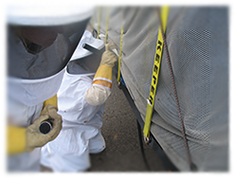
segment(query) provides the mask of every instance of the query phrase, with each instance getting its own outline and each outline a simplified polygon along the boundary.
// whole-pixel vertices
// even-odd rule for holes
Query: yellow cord
[[[99,39],[100,28],[101,18],[101,7],[99,7],[98,12],[98,21],[97,34],[97,39]]]
[[[109,8],[108,6],[107,11],[106,22],[106,26],[105,39],[105,44],[107,44],[108,28],[109,24]]]
[[[118,64],[118,71],[117,82],[120,83],[120,74],[121,68],[120,70],[121,66],[121,62],[122,52],[123,36],[123,25],[121,28],[121,32],[120,47],[119,57]]]

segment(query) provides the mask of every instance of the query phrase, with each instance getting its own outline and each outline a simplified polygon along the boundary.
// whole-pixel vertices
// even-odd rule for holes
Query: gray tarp
[[[228,7],[170,7],[166,32],[166,37],[178,94],[179,101],[184,122],[191,155],[193,161],[199,170],[208,171],[227,171],[229,168],[228,163],[228,135],[229,131],[228,122],[229,113],[228,108],[228,77],[229,71],[228,64],[229,60],[228,31]],[[158,33],[159,22],[157,14],[156,7],[112,7],[108,9],[107,7],[102,7],[101,12],[101,34],[105,34],[107,12],[109,12],[109,17],[108,40],[112,40],[119,46],[120,42],[121,26],[123,22],[124,28],[121,72],[127,87],[141,115],[143,120],[145,120],[147,101],[149,94],[154,57],[156,40]],[[154,111],[152,121],[151,132],[164,150],[167,155],[179,170],[186,171],[190,170],[187,161],[187,157],[181,132],[179,118],[165,52],[163,52],[157,95],[155,99]],[[91,22],[96,29],[99,15],[98,7]]]

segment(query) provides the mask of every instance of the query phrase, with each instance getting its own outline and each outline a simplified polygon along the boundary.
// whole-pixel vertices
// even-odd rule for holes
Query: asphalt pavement
[[[118,88],[117,83],[113,77],[112,93],[106,102],[105,107],[103,118],[103,125],[101,130],[106,142],[106,149],[102,152],[98,154],[91,154],[91,161],[92,167],[87,171],[92,172],[94,171],[109,172],[113,171],[118,172],[134,172],[149,171],[154,172],[161,171],[166,171],[160,159],[153,149],[149,146],[144,143],[144,150],[146,157],[150,170],[148,170],[142,156],[138,135],[137,122],[136,118],[122,90]]]

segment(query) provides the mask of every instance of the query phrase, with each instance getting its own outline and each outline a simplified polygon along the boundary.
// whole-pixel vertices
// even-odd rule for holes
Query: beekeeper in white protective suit
[[[48,142],[54,140],[58,135],[62,127],[62,118],[57,112],[57,99],[56,95],[60,86],[64,74],[65,68],[75,49],[80,39],[93,12],[93,7],[83,7],[72,4],[68,1],[63,5],[57,6],[55,4],[39,4],[25,3],[16,1],[8,6],[7,12],[8,32],[8,49],[7,63],[8,67],[7,84],[7,165],[8,171],[40,171],[40,148]],[[49,133],[45,134],[40,132],[39,127],[42,122],[47,120],[51,117],[51,129]],[[53,7],[48,6],[53,5]]]
[[[71,171],[69,172],[84,171],[90,167],[90,162],[89,153],[98,153],[104,150],[106,146],[105,141],[101,133],[102,119],[104,108],[104,103],[110,94],[111,93],[112,79],[112,68],[117,59],[117,57],[112,50],[116,46],[112,43],[108,44],[105,51],[103,54],[104,45],[103,41],[93,38],[91,33],[86,30],[71,60],[67,66],[61,86],[58,93],[58,113],[63,117],[63,126],[60,133],[56,139],[48,143],[42,148],[41,155],[41,164],[52,169],[54,172]],[[83,48],[85,45],[89,45],[93,50],[92,54],[87,50]],[[95,71],[94,64],[98,64]]]

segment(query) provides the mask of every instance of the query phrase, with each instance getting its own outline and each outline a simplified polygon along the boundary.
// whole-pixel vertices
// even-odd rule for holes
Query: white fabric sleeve
[[[102,105],[107,99],[111,93],[112,92],[108,89],[101,87],[97,86],[93,86],[87,90],[85,95],[85,99],[88,104],[95,106]]]

